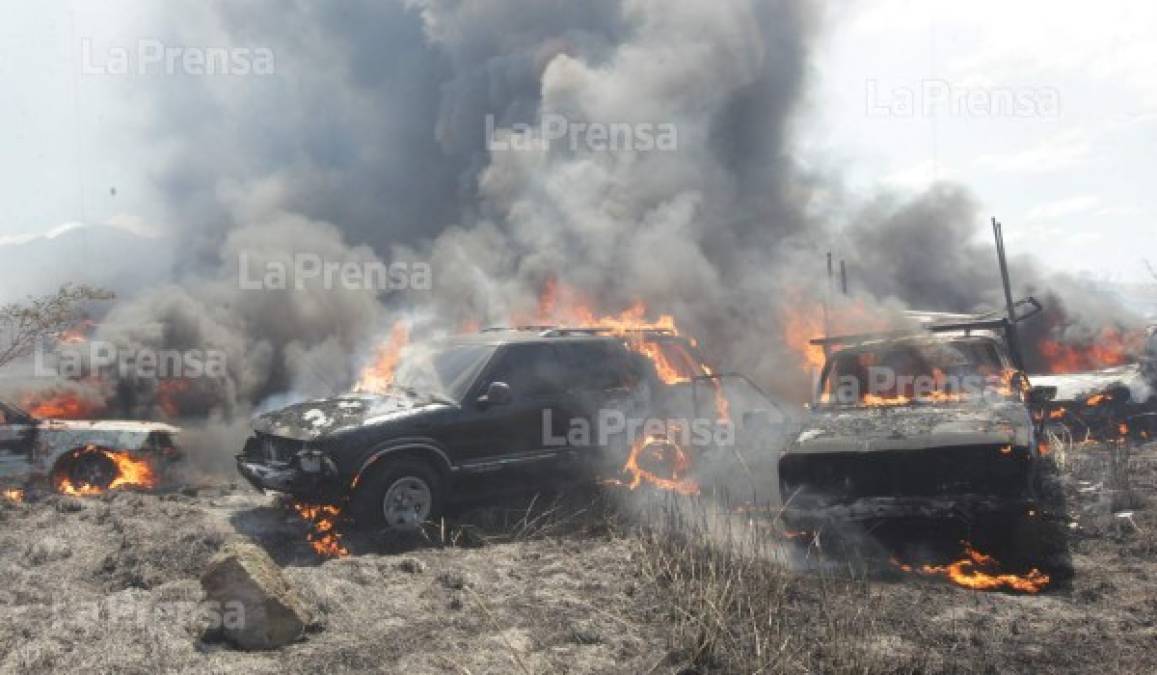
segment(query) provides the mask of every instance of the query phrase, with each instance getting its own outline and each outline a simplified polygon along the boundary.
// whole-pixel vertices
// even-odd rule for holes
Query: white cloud
[[[1080,195],[1038,205],[1029,210],[1026,216],[1026,220],[1031,221],[1051,220],[1089,211],[1100,204],[1100,198],[1095,195]]]
[[[1082,163],[1089,157],[1091,145],[1086,133],[1078,128],[1051,136],[1039,143],[1015,152],[983,154],[974,161],[978,167],[1006,173],[1037,173],[1050,172],[1073,167]]]

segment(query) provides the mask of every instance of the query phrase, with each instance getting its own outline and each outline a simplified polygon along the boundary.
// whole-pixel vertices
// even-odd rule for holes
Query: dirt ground
[[[628,527],[597,525],[598,518],[532,517],[517,510],[481,512],[466,526],[407,542],[348,537],[353,556],[321,562],[307,545],[304,522],[269,497],[225,483],[166,495],[119,493],[88,499],[31,494],[25,503],[0,502],[0,672],[241,672],[556,673],[743,672],[751,662],[693,657],[696,621],[672,594],[692,591],[648,572],[648,550]],[[1075,577],[1070,587],[1029,595],[967,591],[937,579],[903,575],[869,579],[841,579],[783,570],[779,611],[783,644],[755,645],[768,672],[854,670],[876,672],[1154,672],[1157,667],[1157,516],[1148,506],[1157,486],[1157,444],[1128,457],[1128,485],[1105,479],[1112,458],[1104,448],[1075,449],[1065,458],[1074,530]],[[269,653],[246,653],[202,641],[205,622],[198,579],[208,560],[231,537],[247,537],[265,548],[321,614],[304,641]]]

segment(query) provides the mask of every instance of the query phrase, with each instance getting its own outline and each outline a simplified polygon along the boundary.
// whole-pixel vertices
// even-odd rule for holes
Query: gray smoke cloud
[[[497,324],[533,310],[544,285],[555,279],[593,299],[600,311],[616,312],[641,299],[656,313],[671,313],[722,367],[741,370],[783,397],[806,400],[811,379],[785,336],[796,315],[816,316],[825,291],[824,253],[833,247],[848,260],[861,313],[880,316],[907,306],[960,311],[999,306],[999,282],[974,199],[963,188],[941,185],[911,200],[882,196],[863,206],[841,196],[837,178],[810,175],[793,160],[792,128],[799,120],[813,42],[821,29],[821,9],[811,2],[744,0],[537,0],[286,3],[259,0],[242,4],[177,2],[154,11],[155,34],[171,44],[265,46],[276,53],[276,74],[263,78],[161,78],[152,84],[149,139],[167,149],[156,179],[182,252],[171,282],[120,302],[102,322],[102,337],[132,347],[195,346],[228,354],[228,374],[183,393],[184,413],[228,418],[290,398],[333,393],[350,383],[358,366],[395,316],[419,312],[451,329],[464,323]],[[433,291],[390,294],[321,288],[251,291],[238,287],[238,259],[288,262],[301,251],[340,261],[429,259],[435,274]],[[485,129],[493,127],[499,139],[543,139],[543,119],[554,116],[576,123],[671,124],[678,132],[674,151],[603,152],[587,147],[489,151]],[[1015,261],[1019,287],[1052,288],[1028,261]]]

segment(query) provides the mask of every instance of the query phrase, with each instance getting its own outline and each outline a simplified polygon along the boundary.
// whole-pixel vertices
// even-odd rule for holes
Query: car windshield
[[[459,403],[463,400],[473,383],[496,349],[494,345],[442,343],[410,345],[405,351],[395,373],[394,386],[448,398]]]
[[[1008,376],[994,345],[982,342],[946,342],[923,344],[886,344],[875,348],[850,350],[833,355],[825,371],[821,393],[821,404],[844,405],[891,405],[915,403],[941,403],[992,397],[1005,399],[1014,395]]]

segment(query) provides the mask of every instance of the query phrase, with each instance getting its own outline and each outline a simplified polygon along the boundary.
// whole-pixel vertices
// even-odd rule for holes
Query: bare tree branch
[[[87,302],[114,298],[114,294],[105,290],[85,285],[66,284],[53,294],[31,299],[23,303],[12,303],[0,307],[0,367],[32,352],[37,344],[45,338],[54,337],[73,326],[81,319],[84,306]]]

